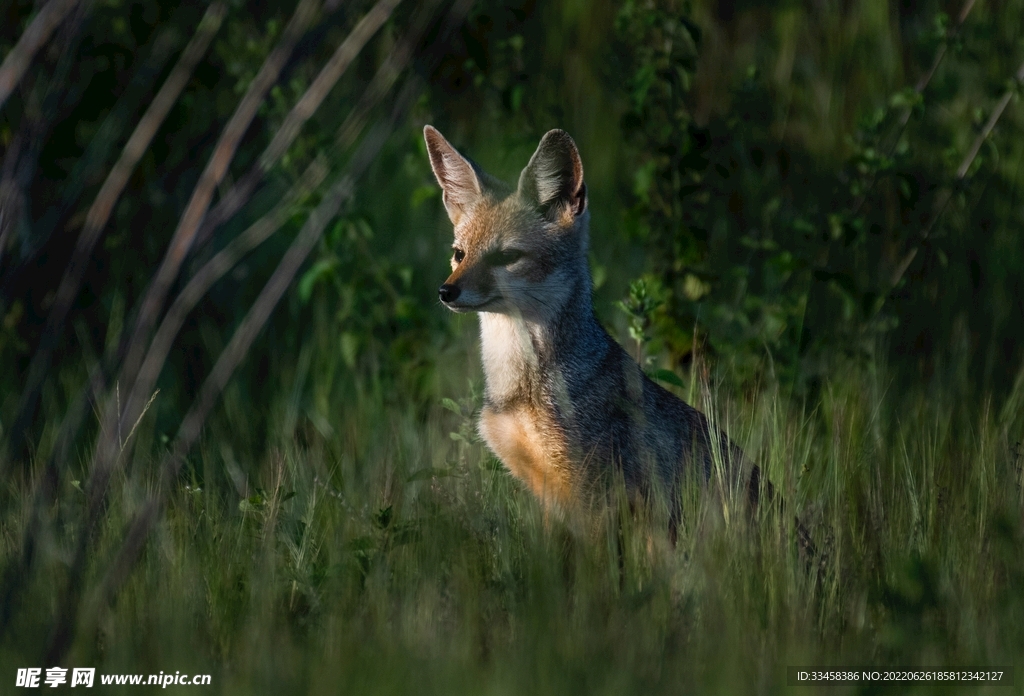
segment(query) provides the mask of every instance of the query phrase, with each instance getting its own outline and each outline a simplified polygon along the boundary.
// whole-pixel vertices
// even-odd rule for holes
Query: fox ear
[[[457,152],[437,129],[427,124],[424,129],[424,136],[431,165],[434,174],[443,191],[443,200],[450,219],[454,225],[478,200],[482,196],[483,190],[480,179],[472,163]]]
[[[587,204],[586,187],[584,182],[581,158],[573,139],[564,131],[555,129],[545,134],[528,164],[521,173],[518,185],[519,193],[539,207],[548,217],[557,220],[559,216],[569,212],[574,220],[585,212]]]

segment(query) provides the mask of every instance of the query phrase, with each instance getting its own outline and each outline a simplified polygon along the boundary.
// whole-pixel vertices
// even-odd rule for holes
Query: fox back
[[[567,513],[591,507],[617,480],[624,483],[631,500],[648,498],[658,490],[677,502],[680,484],[687,475],[708,483],[718,461],[723,482],[735,486],[744,472],[743,456],[724,435],[716,434],[702,414],[655,383],[597,321],[591,305],[592,284],[587,260],[589,212],[581,158],[572,138],[561,129],[546,133],[514,188],[490,176],[456,151],[436,129],[426,126],[424,133],[432,169],[443,191],[443,202],[454,227],[452,272],[439,291],[441,302],[454,312],[479,312],[485,391],[479,429],[482,438],[513,475],[522,480],[547,507]],[[679,505],[670,505],[675,520]],[[756,489],[756,468],[750,485]]]

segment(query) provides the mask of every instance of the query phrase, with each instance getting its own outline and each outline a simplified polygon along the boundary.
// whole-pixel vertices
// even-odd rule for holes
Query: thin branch
[[[75,6],[79,0],[49,0],[38,12],[15,45],[0,65],[0,109],[2,109],[7,99],[20,82],[36,53],[48,40],[55,29]]]
[[[365,125],[370,113],[391,89],[400,75],[409,64],[417,47],[425,36],[440,0],[428,0],[419,7],[419,13],[412,19],[412,27],[379,68],[354,109],[339,128],[337,142],[342,149],[346,149],[352,145]],[[443,46],[452,27],[461,25],[461,19],[456,23],[451,22],[453,17],[464,17],[471,3],[466,0],[456,0],[448,15],[442,33],[443,39],[438,39],[437,44]]]
[[[72,566],[70,584],[73,595],[77,590],[89,540],[100,515],[108,483],[119,456],[117,434],[122,424],[132,423],[140,413],[145,395],[140,398],[131,388],[143,355],[144,345],[164,298],[210,200],[241,140],[269,89],[277,80],[296,43],[315,18],[319,0],[300,0],[280,40],[267,57],[225,128],[183,214],[161,266],[144,299],[123,361],[118,384],[124,383],[130,394],[123,408],[111,398],[104,405],[88,483],[85,525]],[[51,645],[61,645],[66,636],[54,635]],[[68,601],[77,601],[69,596]]]
[[[50,366],[50,361],[68,314],[80,288],[90,257],[129,178],[188,81],[220,27],[227,10],[224,2],[214,2],[209,6],[195,33],[132,133],[90,208],[49,313],[39,346],[28,369],[26,382],[8,448],[8,459],[19,455],[28,426],[34,416],[40,388]]]
[[[199,272],[177,298],[149,347],[130,390],[121,419],[133,418],[135,408],[153,388],[176,336],[187,315],[216,279],[234,265],[241,256],[275,231],[284,221],[287,205],[280,205],[276,214],[267,215],[230,244]],[[284,125],[260,158],[267,170],[283,155],[305,121],[313,112],[353,58],[352,50],[360,50],[393,10],[399,0],[382,0],[357,26],[314,81],[315,89],[311,86],[292,110]],[[374,79],[367,91],[371,98],[363,98],[343,124],[340,130],[358,134],[352,123],[363,123],[370,107],[375,106],[385,97],[397,74],[408,62],[415,47],[430,24],[438,0],[422,5],[410,29],[376,75],[385,75],[388,80]],[[316,177],[316,186],[326,174],[315,161],[303,177]],[[256,172],[260,179],[266,170],[258,164],[249,173]],[[223,201],[233,198],[230,192]],[[244,195],[251,194],[251,187]]]
[[[162,463],[162,479],[159,488],[132,522],[124,543],[100,587],[99,602],[106,602],[115,595],[137,559],[153,525],[159,518],[184,457],[196,441],[209,414],[236,368],[241,362],[301,266],[320,238],[326,225],[336,216],[343,203],[351,197],[355,182],[368,168],[398,121],[417,96],[419,89],[415,82],[411,82],[398,99],[391,120],[380,124],[364,138],[349,165],[311,214],[220,356],[201,388],[198,396],[183,420],[169,453]]]
[[[328,170],[322,158],[317,158],[308,167],[302,178],[274,208],[238,236],[196,273],[175,300],[162,321],[150,345],[132,389],[133,393],[147,393],[153,389],[176,337],[187,316],[208,290],[244,256],[271,236],[286,222],[293,212],[293,205],[320,186],[327,174]]]
[[[412,80],[396,101],[391,119],[376,126],[363,140],[350,160],[349,169],[328,192],[308,219],[221,355],[180,427],[170,454],[161,468],[162,480],[158,490],[133,520],[127,537],[99,588],[92,616],[110,601],[134,565],[154,523],[160,516],[184,455],[195,442],[209,413],[234,371],[245,355],[306,258],[320,238],[324,228],[351,194],[355,179],[369,167],[390,131],[414,101],[418,89]],[[89,488],[98,496],[89,500],[90,506],[71,571],[68,588],[50,638],[47,659],[56,664],[66,654],[76,627],[86,553],[99,513],[110,473],[109,465],[99,471],[105,453],[98,448]],[[435,47],[435,59],[439,55],[452,28],[461,24],[473,0],[456,0]],[[99,438],[109,440],[110,432],[101,432]]]
[[[196,237],[195,248],[203,246],[219,226],[234,216],[249,199],[268,171],[275,166],[291,145],[305,123],[316,111],[334,86],[366,44],[390,16],[401,0],[379,0],[375,6],[364,16],[338,48],[288,115],[270,143],[253,166],[244,174],[218,202],[206,217]]]
[[[957,37],[968,15],[975,4],[977,0],[966,0],[962,8],[955,25],[947,34],[944,41],[939,46],[929,70],[921,76],[915,86],[915,90],[919,95],[923,92],[935,74],[948,49],[949,42]],[[910,115],[911,109],[907,107],[901,120],[901,125],[906,125]]]
[[[210,410],[300,267],[319,239],[325,226],[337,213],[344,201],[351,196],[353,184],[370,165],[391,131],[411,106],[421,88],[416,79],[412,78],[395,101],[389,122],[378,124],[363,140],[351,159],[347,171],[340,177],[310,216],[228,344],[201,389],[196,401],[183,420],[173,446],[169,461],[175,475],[181,459],[193,445]],[[443,29],[436,42],[433,59],[437,59],[451,31],[461,25],[473,0],[457,0],[445,18]],[[430,23],[422,21],[416,23],[401,46],[385,62],[385,66],[396,66],[391,58],[405,47],[414,48]]]
[[[232,375],[304,261],[320,237],[325,226],[337,213],[341,205],[351,194],[353,184],[371,163],[390,132],[412,104],[419,90],[418,82],[413,78],[397,99],[389,124],[379,124],[363,141],[350,161],[349,166],[307,221],[242,323],[221,355],[201,389],[200,394],[182,422],[170,453],[162,462],[162,479],[157,491],[132,522],[124,543],[102,582],[96,599],[97,611],[115,595],[135,564],[153,525],[161,516],[168,492],[172,486],[184,457],[197,440],[210,411]],[[473,0],[457,0],[447,16],[432,59],[436,60],[450,32],[462,24]]]
[[[1007,89],[996,106],[982,130],[975,139],[956,172],[953,189],[946,189],[944,198],[927,226],[920,234],[918,243],[911,249],[907,253],[897,266],[890,280],[890,290],[896,287],[916,257],[920,248],[929,237],[939,219],[951,200],[956,190],[960,187],[984,143],[988,138],[1010,102],[1019,85],[1024,84],[1024,64],[1023,62],[1014,76],[1014,82]]]
[[[225,128],[183,214],[160,268],[143,301],[121,371],[121,380],[130,390],[142,358],[146,340],[162,304],[212,196],[249,125],[268,91],[278,78],[297,41],[314,20],[319,0],[300,0],[279,42],[267,57]],[[70,614],[77,605],[88,550],[93,533],[101,515],[109,481],[120,455],[117,433],[123,421],[129,423],[138,417],[142,404],[131,391],[123,409],[110,397],[104,406],[87,488],[85,518],[69,574],[68,587],[62,606],[63,612],[49,640],[48,657],[63,655],[69,644],[75,620]]]
[[[381,0],[366,14],[332,56],[294,107],[260,158],[260,165],[264,171],[269,170],[285,153],[298,134],[303,125],[319,107],[327,95],[365,45],[390,16],[401,0]]]
[[[123,452],[128,443],[131,441],[134,434],[146,413],[152,405],[159,393],[159,388],[152,393],[152,394],[146,403],[137,419],[125,439],[121,444],[121,450]]]
[[[148,54],[90,141],[83,155],[77,159],[73,168],[66,180],[66,188],[61,191],[60,202],[47,210],[35,226],[34,234],[37,238],[36,247],[40,247],[68,217],[83,191],[90,182],[105,165],[113,145],[121,139],[131,117],[152,91],[156,80],[162,72],[165,65],[177,52],[181,40],[178,26],[182,24],[184,11],[179,10],[149,47]]]
[[[207,212],[213,196],[237,150],[243,136],[251,124],[271,87],[276,83],[298,40],[315,20],[320,0],[300,0],[278,43],[268,55],[223,130],[172,237],[164,257],[142,301],[130,341],[122,373],[125,384],[130,388],[142,359],[152,329],[164,304],[167,293],[178,274],[180,267]],[[122,420],[135,418],[129,411],[138,404],[125,403],[126,412],[119,416]]]
[[[279,77],[298,40],[313,22],[319,6],[318,0],[300,0],[295,11],[276,46],[268,55],[225,127],[183,213],[163,260],[142,301],[127,348],[119,379],[129,393],[123,407],[111,401],[105,405],[95,449],[87,496],[90,524],[94,523],[93,516],[99,512],[118,453],[116,434],[121,426],[137,418],[145,396],[132,389],[154,323],[211,199],[237,149],[242,137],[254,118],[267,93]],[[78,551],[85,553],[81,544]]]
[[[916,95],[922,95],[937,71],[948,50],[949,43],[958,36],[968,15],[975,4],[977,0],[965,0],[956,23],[947,33],[944,39],[937,49],[930,67],[918,80],[914,88]],[[913,111],[913,105],[907,104],[903,108],[898,122],[891,135],[891,141],[888,146],[884,148],[888,157],[892,156],[909,121]],[[871,182],[856,200],[851,207],[854,217],[859,213],[878,180],[877,171],[872,177]]]
[[[970,150],[958,169],[956,175],[957,179],[963,179],[981,148],[982,144],[989,136],[1011,100],[1019,85],[1024,84],[1024,64],[1023,62],[1014,77],[1014,84],[1009,87],[1001,98],[986,124],[975,140]]]
[[[77,49],[82,39],[82,28],[92,5],[92,0],[87,0],[78,4],[62,22],[54,41],[58,57],[52,71],[38,71],[25,95],[23,118],[3,162],[3,178],[0,182],[0,206],[13,206],[14,214],[6,227],[0,231],[0,260],[10,245],[7,240],[16,224],[21,238],[19,258],[3,275],[8,276],[33,253],[35,226],[30,223],[28,190],[39,164],[39,158],[50,131],[61,110],[62,101],[71,106],[78,100],[72,96],[81,91],[68,83],[69,73],[77,62]]]
[[[914,89],[917,95],[921,95],[930,83],[937,71],[948,50],[949,45],[959,34],[968,15],[975,4],[977,0],[965,0],[955,25],[948,30],[944,39],[937,49],[930,67],[918,80]],[[911,117],[913,106],[908,104],[903,107],[902,113],[888,150],[890,156],[895,149],[902,134]]]

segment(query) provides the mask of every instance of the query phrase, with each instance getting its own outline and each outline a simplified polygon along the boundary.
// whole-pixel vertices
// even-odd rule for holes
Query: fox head
[[[571,137],[562,130],[550,130],[544,137],[520,176],[516,189],[487,174],[455,150],[436,129],[427,125],[424,134],[432,169],[443,191],[443,202],[454,228],[452,273],[439,290],[440,300],[455,312],[480,311],[513,315],[540,322],[554,318],[571,296],[580,295],[589,300],[590,282],[587,260],[588,232],[587,196],[580,155]]]

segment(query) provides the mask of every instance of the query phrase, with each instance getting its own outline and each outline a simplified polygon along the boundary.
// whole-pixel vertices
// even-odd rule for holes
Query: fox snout
[[[479,310],[486,308],[493,308],[500,295],[496,288],[492,270],[484,264],[465,264],[461,266],[453,260],[453,264],[457,266],[438,290],[439,299],[448,309],[459,313]]]
[[[439,287],[439,297],[442,303],[448,304],[457,300],[461,293],[461,289],[457,285],[446,283]]]

